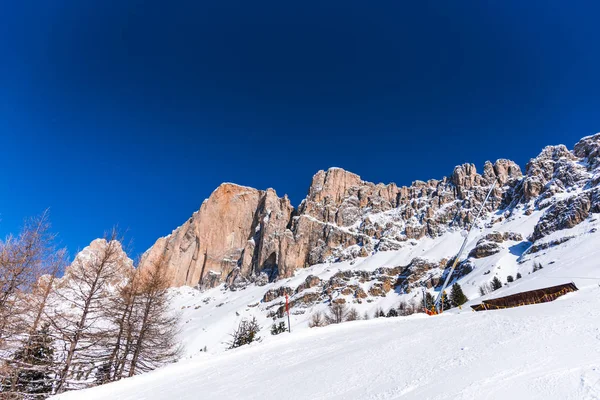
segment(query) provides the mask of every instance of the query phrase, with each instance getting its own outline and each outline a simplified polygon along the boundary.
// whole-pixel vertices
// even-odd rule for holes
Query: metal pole
[[[497,183],[497,180],[495,180],[492,185],[485,198],[473,222],[467,230],[467,234],[457,255],[455,259],[444,283],[435,301],[435,308],[438,313],[441,309],[440,304],[443,294],[458,263],[467,244],[471,230],[476,223],[480,216],[483,210],[485,205]]]
[[[288,332],[291,333],[290,315],[289,307],[288,296],[286,293],[286,308],[288,320]]]

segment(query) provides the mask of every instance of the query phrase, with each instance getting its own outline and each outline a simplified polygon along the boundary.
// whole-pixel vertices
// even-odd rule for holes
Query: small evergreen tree
[[[370,318],[370,317],[367,311],[366,310],[363,316],[364,321],[365,320],[369,320]]]
[[[446,292],[444,290],[443,294],[442,299],[443,310],[447,310],[451,308],[452,308],[452,304]]]
[[[386,317],[390,318],[391,317],[397,317],[398,315],[398,313],[396,309],[391,307],[386,316]]]
[[[519,271],[516,275],[516,279],[518,279],[522,278],[521,272],[520,274]]]
[[[513,276],[512,275],[508,275],[507,277],[507,281],[508,283],[512,283],[514,280]]]
[[[428,292],[426,292],[425,299],[426,304],[428,309],[431,309],[434,305],[435,300],[432,294]]]
[[[258,335],[260,328],[255,316],[250,320],[243,319],[240,323],[238,327],[231,336],[233,337],[229,345],[228,349],[233,349],[244,345],[249,344],[255,341],[260,341],[261,339]]]
[[[16,392],[37,395],[31,397],[44,397],[51,394],[53,389],[53,377],[54,373],[53,369],[54,353],[53,342],[49,332],[49,324],[44,324],[41,329],[31,336],[24,346],[15,352],[13,359],[17,364],[16,375],[12,380],[12,384]]]
[[[450,296],[450,302],[452,306],[452,307],[456,307],[460,306],[468,301],[468,299],[464,293],[463,292],[461,287],[458,283],[454,283],[451,289]]]
[[[277,335],[282,333],[286,331],[286,327],[285,322],[281,321],[280,320],[279,324],[273,323],[272,327],[271,328],[271,334],[273,335]]]
[[[497,276],[495,276],[491,282],[491,286],[493,291],[500,289],[502,287],[502,283],[501,282]]]

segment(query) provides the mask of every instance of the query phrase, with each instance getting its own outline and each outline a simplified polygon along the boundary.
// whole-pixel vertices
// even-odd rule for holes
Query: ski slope
[[[272,340],[269,330],[274,320],[267,317],[267,305],[261,301],[266,291],[283,286],[298,287],[310,274],[326,280],[339,271],[354,270],[372,271],[378,268],[407,264],[415,257],[437,260],[454,256],[464,238],[460,232],[452,231],[438,238],[424,238],[397,251],[378,252],[368,257],[345,262],[319,264],[297,271],[294,276],[261,286],[251,285],[242,290],[232,291],[221,286],[201,292],[189,287],[173,289],[173,309],[181,314],[181,340],[185,358],[206,357],[205,348],[212,356],[225,351],[230,335],[242,319],[256,317],[263,329],[261,334],[265,342]],[[574,281],[577,286],[589,284],[596,277],[600,277],[600,268],[594,261],[600,259],[600,220],[587,220],[571,229],[557,231],[543,240],[552,241],[564,236],[574,237],[568,241],[531,255],[521,255],[529,243],[505,242],[500,252],[489,257],[471,260],[474,267],[473,272],[457,280],[468,298],[478,303],[482,299]],[[536,212],[529,216],[517,213],[514,218],[486,228],[487,219],[471,234],[466,252],[472,249],[480,238],[493,231],[521,233],[525,238],[530,234],[538,220],[540,213]],[[379,306],[386,311],[398,305],[400,301],[421,301],[421,290],[415,290],[407,294],[392,290],[384,297],[374,297],[372,302],[354,303],[348,298],[348,305],[357,309],[361,317],[366,311],[371,317]],[[295,331],[307,329],[311,315],[318,311],[326,312],[329,304],[319,303],[305,309],[303,314],[296,313],[296,309],[292,307],[291,324]],[[480,297],[479,286],[497,276],[505,283],[508,275],[515,277],[518,272],[522,274],[522,278],[487,296]],[[546,267],[542,270],[531,274],[533,262],[540,262]],[[281,302],[284,298],[278,298],[273,302]],[[437,292],[429,290],[435,296]]]
[[[259,343],[216,355],[187,360],[149,373],[91,389],[55,396],[55,400],[95,399],[136,400],[182,399],[379,399],[600,399],[600,287],[595,283],[550,303],[510,309],[475,313],[464,309],[434,317],[427,317],[422,314],[405,317],[350,322],[338,325],[280,335],[265,343]]]
[[[262,286],[251,285],[244,290],[230,291],[221,286],[202,292],[185,287],[174,290],[174,307],[182,316],[181,342],[185,347],[185,359],[152,372],[94,388],[54,396],[54,400],[97,399],[132,400],[195,399],[438,399],[600,399],[600,220],[593,216],[573,228],[555,232],[542,239],[549,242],[568,237],[567,241],[531,254],[523,253],[529,243],[507,242],[497,254],[473,261],[474,271],[458,280],[471,301],[464,306],[433,317],[417,314],[407,317],[373,319],[311,329],[307,325],[312,312],[327,309],[327,304],[315,304],[304,313],[291,316],[293,331],[276,336],[268,334],[272,319],[266,318],[262,297],[267,290],[283,285],[298,285],[311,273],[325,279],[338,271],[349,269],[373,270],[382,266],[406,263],[415,256],[435,259],[453,254],[463,239],[459,232],[450,232],[442,238],[425,239],[398,251],[383,252],[355,261],[318,265],[299,271],[294,277]],[[482,300],[573,281],[580,289],[553,302],[510,309],[475,313],[467,306]],[[229,335],[242,318],[256,316],[262,326],[262,342],[232,350],[225,350]],[[488,229],[483,223],[474,233],[467,248],[472,248],[480,237],[492,231],[530,233],[540,214],[536,212],[528,216],[520,214]],[[361,314],[381,306],[386,310],[411,294],[392,292],[370,304],[352,304]],[[519,271],[523,277],[484,297],[478,295],[478,286],[497,275],[503,282]],[[531,272],[534,261],[544,264],[543,270]]]

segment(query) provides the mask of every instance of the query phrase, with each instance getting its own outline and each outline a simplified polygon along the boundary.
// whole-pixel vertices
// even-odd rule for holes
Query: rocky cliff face
[[[259,274],[264,271],[271,275],[275,272],[280,245],[293,209],[287,197],[279,198],[273,189],[263,191],[226,183],[219,186],[186,223],[175,230],[171,235],[159,239],[155,244],[143,257],[142,266],[163,254],[167,257],[174,286],[188,285],[192,286],[197,285],[212,286],[226,279],[242,278]]]
[[[582,139],[571,152],[564,146],[549,146],[527,164],[525,176],[514,162],[507,160],[486,162],[480,175],[473,164],[458,165],[450,176],[439,180],[415,181],[412,185],[403,187],[365,182],[358,175],[337,168],[316,172],[306,198],[295,210],[286,197],[281,198],[271,189],[263,191],[231,184],[220,185],[190,219],[170,235],[160,239],[144,255],[141,266],[160,255],[165,255],[169,261],[174,286],[188,285],[210,287],[225,281],[233,287],[249,280],[264,282],[292,275],[296,269],[327,261],[345,260],[368,255],[374,252],[398,249],[410,240],[417,240],[425,236],[435,237],[454,229],[461,229],[471,223],[493,181],[499,182],[485,208],[485,213],[497,212],[496,221],[500,221],[517,208],[546,209],[531,239],[536,240],[555,230],[567,228],[576,225],[592,213],[600,212],[600,134]]]

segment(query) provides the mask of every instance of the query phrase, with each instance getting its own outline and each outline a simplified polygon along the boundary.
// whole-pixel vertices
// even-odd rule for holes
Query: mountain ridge
[[[570,152],[565,145],[547,146],[527,163],[524,175],[516,162],[502,158],[493,163],[486,160],[481,173],[470,163],[457,165],[449,176],[425,181],[416,180],[409,186],[367,182],[356,174],[337,167],[321,170],[314,174],[305,199],[295,208],[286,195],[279,197],[273,188],[262,190],[227,182],[220,184],[185,223],[157,241],[142,257],[141,267],[162,254],[168,259],[173,285],[212,287],[223,282],[233,286],[252,281],[270,281],[291,276],[298,269],[327,261],[340,261],[366,256],[375,252],[398,249],[406,240],[438,236],[449,230],[463,228],[471,223],[492,182],[499,182],[485,208],[486,213],[504,210],[511,212],[516,208],[527,208],[527,212],[554,206],[555,211],[533,236],[533,240],[542,238],[545,231],[572,226],[600,208],[597,194],[600,134],[583,137]],[[574,201],[566,205],[546,204],[545,201],[560,193],[567,194],[585,187],[589,190],[588,200]],[[556,220],[570,213],[574,215],[561,223]]]

